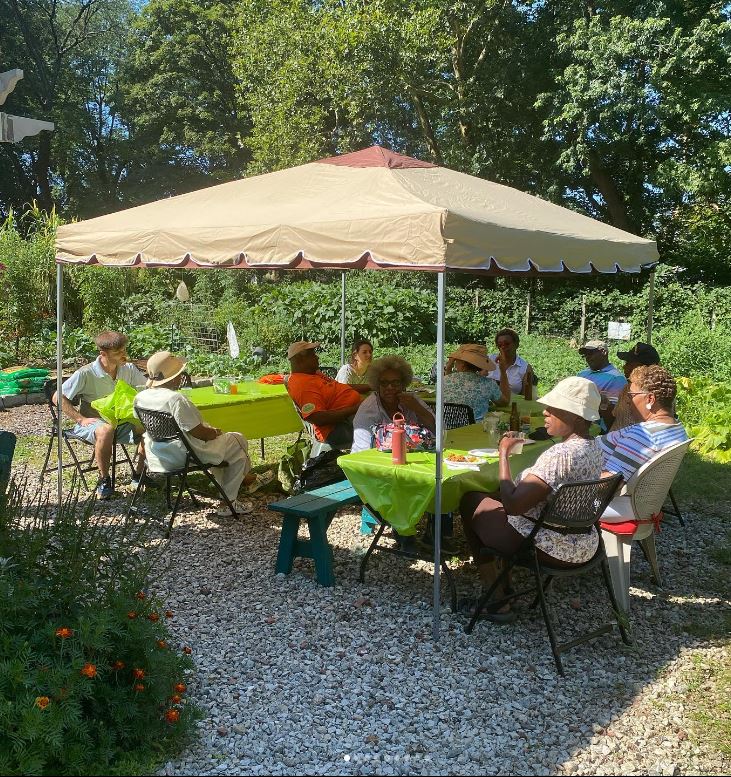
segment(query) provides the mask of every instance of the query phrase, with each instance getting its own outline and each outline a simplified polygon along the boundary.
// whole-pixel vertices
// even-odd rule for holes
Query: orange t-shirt
[[[315,411],[328,411],[344,409],[360,402],[362,396],[350,386],[339,382],[318,372],[314,374],[304,373],[291,373],[287,385],[287,390],[305,419]],[[318,426],[313,424],[318,440],[325,441],[335,425]]]

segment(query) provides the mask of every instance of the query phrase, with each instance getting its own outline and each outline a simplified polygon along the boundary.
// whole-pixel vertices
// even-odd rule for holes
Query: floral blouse
[[[528,475],[532,474],[546,483],[554,492],[562,483],[584,480],[595,480],[600,477],[602,470],[602,455],[598,445],[594,439],[583,439],[574,437],[567,441],[558,443],[542,453],[533,466],[522,471],[515,478],[516,485]],[[538,548],[555,559],[569,563],[584,563],[592,558],[598,547],[598,536],[595,530],[586,534],[563,534],[543,527],[535,536],[535,543]],[[529,535],[535,524],[530,520],[522,516],[508,515],[508,523],[525,537]],[[524,513],[528,516],[537,519],[545,505],[545,500]]]
[[[472,372],[452,372],[444,376],[443,389],[445,402],[469,405],[473,410],[475,421],[480,421],[489,410],[490,403],[501,399],[501,392],[496,382],[491,377],[484,377]]]

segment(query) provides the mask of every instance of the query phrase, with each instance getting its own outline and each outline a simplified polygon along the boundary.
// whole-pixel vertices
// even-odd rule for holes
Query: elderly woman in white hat
[[[480,421],[489,410],[491,405],[502,407],[509,404],[511,395],[507,372],[502,364],[499,369],[499,386],[493,378],[487,376],[487,373],[498,370],[497,364],[488,358],[485,346],[477,344],[462,344],[456,351],[449,355],[445,369],[444,388],[444,402],[470,405],[473,410],[475,420]]]
[[[167,351],[162,351],[154,354],[147,362],[148,379],[146,388],[135,397],[134,407],[171,414],[184,434],[193,449],[203,463],[213,465],[211,471],[239,515],[249,513],[253,509],[250,503],[238,501],[238,492],[250,468],[247,439],[238,432],[224,432],[205,423],[199,411],[189,399],[178,392],[186,365],[184,360]],[[154,442],[145,432],[145,443],[148,467],[152,473],[181,468],[186,462],[186,449],[180,441]],[[229,508],[222,502],[218,514],[222,516],[230,514]],[[223,461],[227,462],[227,467],[215,467]]]
[[[589,434],[590,424],[599,418],[600,393],[594,383],[582,377],[571,377],[561,381],[548,393],[537,401],[546,406],[543,413],[547,435],[561,440],[542,453],[533,465],[512,478],[508,453],[520,440],[510,432],[499,443],[499,491],[491,494],[470,491],[462,498],[460,509],[465,535],[475,560],[479,558],[482,547],[491,547],[506,555],[516,551],[525,537],[529,535],[549,495],[565,482],[599,479],[602,472],[602,454],[596,442]],[[569,567],[586,562],[595,554],[598,544],[598,534],[564,534],[543,527],[535,537],[539,559],[557,566]],[[498,572],[494,559],[481,564],[478,568],[483,585],[492,585]],[[514,614],[504,607],[501,611],[483,616],[497,622],[506,622],[514,619]]]

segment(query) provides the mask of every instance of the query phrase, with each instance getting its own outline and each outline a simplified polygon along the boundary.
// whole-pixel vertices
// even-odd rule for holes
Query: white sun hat
[[[601,398],[599,390],[593,382],[585,378],[574,376],[561,381],[545,395],[536,401],[549,407],[560,409],[570,412],[588,421],[595,421],[600,418],[599,409]]]

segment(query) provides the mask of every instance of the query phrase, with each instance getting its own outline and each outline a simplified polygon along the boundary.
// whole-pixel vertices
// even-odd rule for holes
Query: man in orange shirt
[[[319,359],[315,349],[321,344],[307,341],[298,341],[289,346],[287,355],[291,365],[291,372],[287,385],[288,392],[299,409],[303,417],[313,425],[317,439],[327,443],[335,448],[350,448],[353,440],[353,417],[362,399],[361,393],[353,387],[336,381],[319,372]]]

